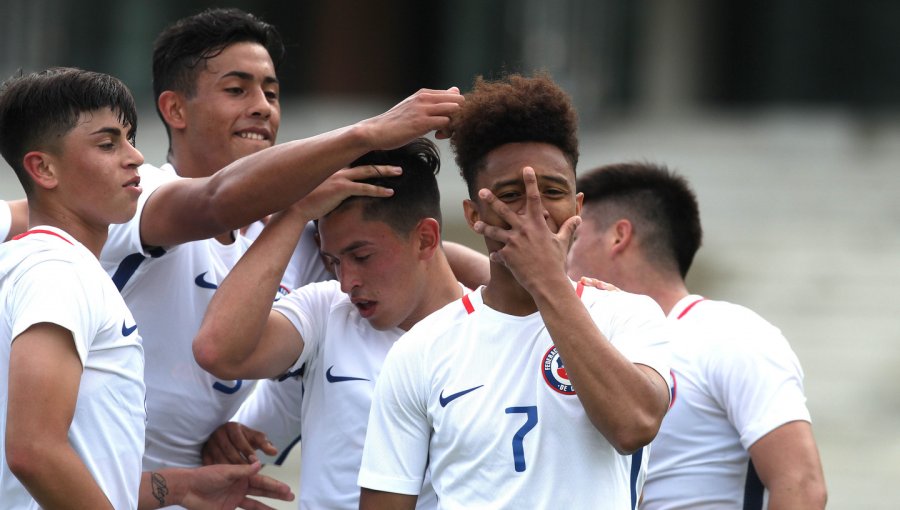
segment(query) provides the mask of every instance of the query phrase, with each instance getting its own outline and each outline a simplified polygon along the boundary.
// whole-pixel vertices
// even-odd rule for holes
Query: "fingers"
[[[584,276],[579,279],[580,283],[584,285],[608,291],[620,291],[619,288],[607,282],[598,279]]]
[[[266,434],[262,432],[243,425],[241,425],[245,437],[253,450],[260,450],[271,456],[278,454],[278,450],[268,439]],[[255,461],[255,455],[253,455]]]
[[[255,474],[249,479],[248,495],[266,497],[287,501],[291,501],[295,498],[290,486],[278,480],[268,476],[259,474]]]

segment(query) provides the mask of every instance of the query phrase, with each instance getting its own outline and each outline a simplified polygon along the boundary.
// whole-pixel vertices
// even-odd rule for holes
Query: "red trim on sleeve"
[[[13,240],[18,240],[32,234],[46,234],[58,237],[70,245],[74,244],[69,241],[69,240],[62,236],[54,232],[48,230],[38,229],[30,230],[11,238]]]
[[[584,290],[584,285],[580,280],[577,284],[576,289],[576,293],[579,298],[581,298]]]
[[[474,307],[471,302],[469,296],[469,294],[466,294],[462,299],[462,303],[464,307],[468,314],[472,314],[474,311]]]
[[[680,319],[686,315],[695,305],[706,299],[704,298],[700,298],[689,305],[680,313],[676,319],[676,320]]]

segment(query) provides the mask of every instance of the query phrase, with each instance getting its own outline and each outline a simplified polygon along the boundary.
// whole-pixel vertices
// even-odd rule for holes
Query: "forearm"
[[[230,379],[243,378],[261,378],[278,374],[254,372],[253,363],[248,363],[251,357],[267,358],[268,351],[261,348],[265,328],[271,311],[272,301],[278,289],[282,276],[302,233],[307,218],[294,207],[283,213],[275,216],[238,262],[214,294],[194,342],[194,355],[201,366],[218,377]],[[268,361],[259,364],[269,367]]]
[[[621,452],[632,452],[650,442],[657,432],[667,407],[667,395],[658,387],[659,381],[654,381],[636,365],[619,352],[598,328],[568,281],[560,280],[559,284],[532,293],[548,331],[565,363],[567,373],[590,420],[609,442]]]
[[[18,464],[14,461],[9,463],[12,471],[42,508],[47,509],[92,508],[113,510],[112,506],[81,459],[68,443],[61,445],[52,445],[44,443],[43,447],[39,446],[27,454],[28,465]]]
[[[482,253],[457,243],[444,240],[443,247],[447,260],[450,265],[457,280],[464,284],[468,288],[475,289],[482,285],[486,285],[490,280],[490,263],[488,257]]]

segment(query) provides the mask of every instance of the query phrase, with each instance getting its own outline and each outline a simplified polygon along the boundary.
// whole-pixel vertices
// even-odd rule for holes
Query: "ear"
[[[172,129],[184,129],[186,125],[185,104],[185,99],[179,92],[168,90],[161,93],[157,100],[157,105],[166,124]]]
[[[576,215],[580,216],[583,210],[583,205],[584,193],[578,192],[575,197],[576,205]]]
[[[475,231],[473,227],[476,221],[480,220],[480,215],[477,208],[477,204],[473,200],[469,199],[465,199],[463,202],[464,215],[466,219],[468,225],[471,230]]]
[[[57,187],[58,183],[58,169],[56,159],[50,153],[39,151],[32,151],[27,153],[23,157],[23,166],[26,172],[37,187],[45,189],[53,189]]]
[[[414,230],[414,235],[416,236],[417,248],[421,260],[429,260],[441,246],[440,226],[437,220],[433,218],[423,218],[416,226]]]
[[[614,254],[620,254],[628,247],[633,240],[633,226],[629,220],[625,219],[619,219],[613,226],[613,245],[611,249]]]

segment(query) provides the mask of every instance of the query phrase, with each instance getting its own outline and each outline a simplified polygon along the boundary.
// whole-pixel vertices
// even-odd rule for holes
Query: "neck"
[[[634,271],[633,274],[643,275],[638,279],[624,283],[619,287],[629,292],[647,295],[656,301],[667,316],[672,309],[681,299],[690,294],[684,282],[678,274],[662,274],[651,271]],[[617,286],[617,282],[610,282]]]
[[[446,305],[462,297],[464,293],[443,253],[439,249],[427,270],[428,274],[425,280],[425,287],[422,291],[423,300],[414,313],[405,321],[398,326],[402,330],[407,331],[418,322]]]
[[[95,225],[90,225],[69,214],[61,214],[50,211],[46,211],[30,206],[29,213],[29,229],[42,225],[52,226],[64,231],[84,246],[99,260],[101,251],[107,239],[109,226]]]
[[[484,289],[482,295],[485,304],[495,310],[512,316],[526,316],[534,313],[539,310],[532,296],[518,281],[506,267],[500,264],[491,262],[490,271],[491,279]]]

